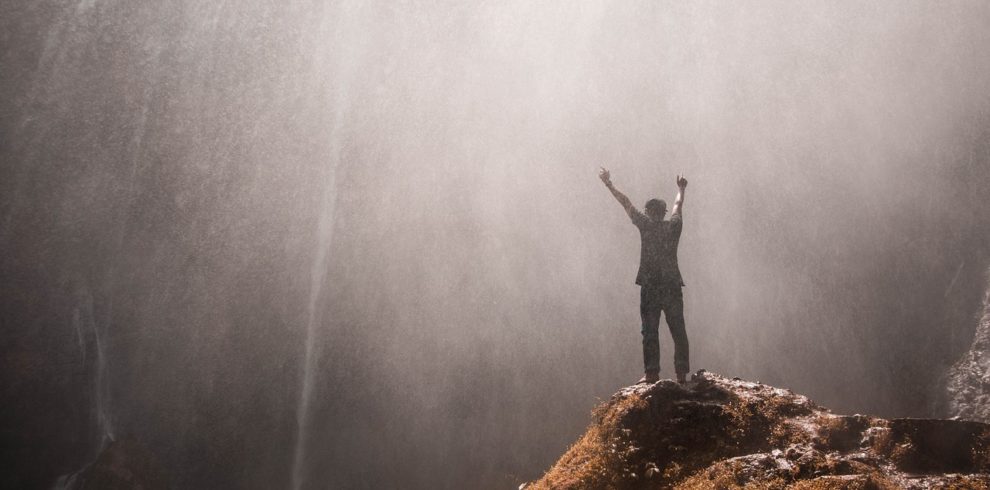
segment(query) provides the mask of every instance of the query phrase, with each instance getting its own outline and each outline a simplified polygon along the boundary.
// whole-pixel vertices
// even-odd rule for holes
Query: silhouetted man
[[[652,199],[645,203],[645,214],[636,209],[628,198],[613,186],[608,169],[602,168],[599,175],[612,194],[624,208],[634,224],[639,230],[641,238],[641,257],[636,283],[641,286],[641,298],[640,309],[642,321],[642,338],[645,374],[639,382],[653,383],[659,379],[659,338],[658,331],[661,313],[665,313],[669,329],[674,342],[675,370],[678,382],[684,383],[689,369],[689,348],[683,313],[682,280],[677,261],[677,249],[682,228],[682,207],[687,180],[677,175],[676,182],[679,189],[669,221],[663,219],[667,209],[666,202],[659,199]]]

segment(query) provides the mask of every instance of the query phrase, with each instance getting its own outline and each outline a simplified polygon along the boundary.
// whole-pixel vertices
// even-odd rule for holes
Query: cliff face
[[[669,381],[626,387],[594,411],[594,421],[583,435],[539,481],[524,485],[526,489],[598,488],[680,488],[684,489],[777,488],[835,489],[899,488],[990,488],[990,425],[977,422],[919,419],[884,419],[859,415],[836,415],[805,397],[783,389],[700,371],[685,387]]]
[[[947,373],[946,386],[950,416],[971,420],[990,422],[990,286],[988,286],[983,305],[983,313],[976,330],[972,346]],[[990,278],[990,270],[987,277]]]

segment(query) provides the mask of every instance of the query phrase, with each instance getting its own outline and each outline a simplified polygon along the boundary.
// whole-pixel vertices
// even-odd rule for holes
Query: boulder
[[[886,419],[861,415],[838,415],[789,390],[701,371],[685,386],[668,380],[624,388],[593,412],[593,421],[584,435],[537,481],[527,484],[526,489],[645,488],[719,489],[748,488],[866,489],[871,488],[989,488],[990,476],[984,472],[990,467],[990,425],[970,421],[919,419]]]

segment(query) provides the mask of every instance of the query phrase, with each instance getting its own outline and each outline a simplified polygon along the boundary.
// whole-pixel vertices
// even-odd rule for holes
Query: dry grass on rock
[[[901,489],[988,489],[990,478],[990,425],[952,420],[882,419],[858,415],[838,416],[787,390],[701,372],[687,387],[668,381],[625,388],[594,410],[592,425],[541,478],[526,489],[752,489],[756,490],[787,489],[818,490],[822,489],[875,490]]]

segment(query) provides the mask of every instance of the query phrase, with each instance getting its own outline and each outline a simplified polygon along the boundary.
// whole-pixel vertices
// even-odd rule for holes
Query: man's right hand
[[[607,188],[615,198],[623,207],[631,218],[639,214],[635,209],[627,196],[613,186],[610,177],[610,173],[608,169],[601,167],[599,173],[599,178],[603,181]]]
[[[603,167],[601,167],[599,173],[599,177],[603,182],[606,186],[611,186],[610,175],[610,171]]]
[[[687,179],[680,175],[679,174],[676,178],[676,182],[679,189],[685,189],[688,183]]]

